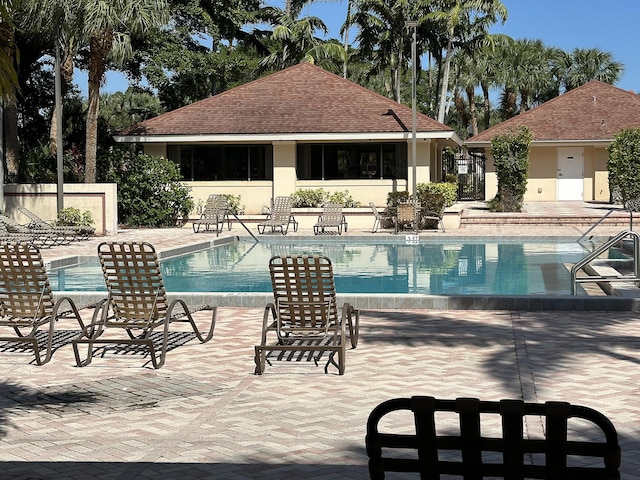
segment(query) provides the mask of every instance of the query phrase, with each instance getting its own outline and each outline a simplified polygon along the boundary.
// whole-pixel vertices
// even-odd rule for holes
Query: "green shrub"
[[[346,208],[352,208],[361,206],[360,202],[356,202],[351,196],[347,190],[341,192],[335,192],[329,195],[327,201],[331,203],[339,204]]]
[[[326,202],[339,204],[346,208],[355,207],[359,207],[360,203],[355,201],[351,196],[347,190],[339,192],[330,193],[321,188],[316,189],[300,189],[292,194],[292,203],[294,208],[313,207],[320,207]]]
[[[143,226],[148,227],[160,227],[175,226],[178,218],[186,218],[194,207],[194,203],[190,193],[190,188],[181,183],[181,177],[178,165],[162,157],[136,153],[126,150],[115,150],[110,152],[108,160],[109,165],[102,181],[118,183],[118,209],[120,220],[127,225],[133,227]]]
[[[411,198],[411,194],[407,191],[398,191],[394,192],[389,192],[387,195],[387,207],[397,207],[398,204],[409,201]]]
[[[53,223],[58,226],[94,226],[94,221],[90,211],[80,211],[78,208],[68,207],[58,211],[57,220]]]
[[[222,195],[227,199],[228,210],[230,214],[240,215],[244,213],[245,206],[240,203],[241,199],[241,195],[226,194]]]
[[[296,208],[309,207],[319,207],[325,202],[329,195],[321,188],[316,189],[300,189],[295,191],[292,195],[292,206]]]
[[[426,194],[435,194],[442,195],[445,207],[450,207],[458,200],[458,187],[457,183],[445,182],[429,183],[421,183],[417,185],[417,191],[418,199],[420,199]],[[424,202],[420,201],[421,205]]]
[[[609,148],[609,157],[607,166],[609,173],[609,184],[612,199],[617,203],[621,203],[628,209],[634,211],[640,211],[640,128],[630,128],[616,133],[612,142]]]
[[[521,211],[526,190],[529,171],[529,163],[530,145],[533,137],[526,125],[517,129],[506,134],[494,137],[491,142],[498,185],[496,197],[489,202],[489,208],[493,211],[506,211],[517,212]]]

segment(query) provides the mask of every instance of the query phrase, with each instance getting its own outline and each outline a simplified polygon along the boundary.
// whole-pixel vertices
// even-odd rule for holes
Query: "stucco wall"
[[[118,224],[117,203],[117,184],[111,183],[88,184],[81,183],[77,184],[64,184],[63,208],[73,207],[83,211],[87,210],[91,213],[98,235],[112,234],[116,232]],[[30,220],[17,210],[21,206],[32,211],[45,220],[52,220],[57,218],[57,184],[39,184],[35,185],[17,184],[4,185],[5,209],[6,214],[20,223],[25,224]]]
[[[558,196],[557,170],[558,166],[558,146],[531,146],[529,177],[524,201],[556,201]],[[606,148],[598,146],[584,146],[584,169],[583,174],[584,188],[583,201],[609,201],[608,176],[607,165],[608,153]],[[487,152],[485,182],[485,198],[489,200],[495,197],[497,190],[497,178],[491,152]]]

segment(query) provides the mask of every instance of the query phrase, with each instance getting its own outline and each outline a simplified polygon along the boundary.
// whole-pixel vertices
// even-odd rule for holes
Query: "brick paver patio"
[[[204,346],[186,334],[175,333],[165,367],[153,371],[142,354],[117,354],[110,350],[83,369],[75,367],[70,340],[78,326],[61,320],[56,338],[59,346],[50,363],[40,368],[29,363],[33,356],[0,343],[0,479],[192,479],[368,479],[364,438],[367,415],[379,402],[396,396],[429,395],[440,397],[477,396],[484,399],[521,398],[527,401],[563,400],[596,408],[613,420],[621,439],[623,479],[640,478],[640,404],[637,400],[640,381],[640,320],[634,312],[571,312],[368,310],[361,313],[361,332],[359,348],[347,352],[346,375],[324,374],[323,358],[318,365],[304,357],[272,362],[262,377],[253,375],[253,345],[258,341],[263,309],[220,308],[214,339]],[[184,228],[159,231],[127,231],[112,238],[148,238],[159,250],[203,239]],[[43,251],[46,259],[94,251],[98,238],[84,244]],[[201,312],[196,317],[204,323],[210,312]],[[83,315],[88,321],[92,311],[84,309]]]

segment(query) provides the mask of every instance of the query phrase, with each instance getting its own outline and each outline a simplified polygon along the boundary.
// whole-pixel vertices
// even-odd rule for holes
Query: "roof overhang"
[[[542,140],[544,141],[534,140],[531,142],[531,146],[547,146],[552,147],[575,146],[585,146],[608,147],[614,139],[605,140],[601,139],[602,140]],[[467,149],[482,148],[491,148],[491,141],[471,142],[468,141],[463,143]]]
[[[293,142],[308,143],[314,142],[318,143],[339,142],[408,141],[412,139],[412,132],[369,132],[347,133],[290,133],[234,134],[173,135],[114,135],[114,140],[119,143],[153,143],[176,144],[211,143],[254,143]],[[416,140],[444,140],[453,145],[462,146],[462,141],[454,131],[432,131],[428,132],[416,132]]]

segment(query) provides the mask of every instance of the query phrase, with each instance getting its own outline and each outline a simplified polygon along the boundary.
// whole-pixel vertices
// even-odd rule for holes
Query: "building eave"
[[[252,143],[295,142],[305,143],[314,142],[324,143],[333,142],[343,142],[400,141],[409,141],[412,137],[412,132],[361,132],[357,133],[293,133],[234,134],[181,135],[120,135],[114,136],[114,140],[119,143],[149,143],[180,144],[207,143]],[[431,131],[429,132],[417,132],[416,136],[417,140],[445,140],[462,146],[462,141],[454,131]]]

